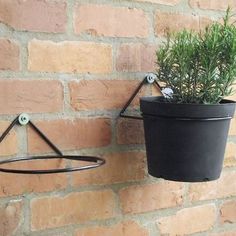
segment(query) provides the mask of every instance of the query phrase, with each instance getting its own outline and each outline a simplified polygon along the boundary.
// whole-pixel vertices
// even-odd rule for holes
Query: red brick
[[[143,144],[145,143],[144,136],[143,121],[139,120],[123,119],[119,119],[117,122],[117,131],[116,129],[117,137],[117,143],[120,144]]]
[[[122,189],[119,194],[120,196],[121,204],[123,213],[127,214],[131,214],[147,212],[165,208],[173,207],[182,205],[183,199],[183,195],[184,193],[183,184],[179,183],[169,182],[165,181],[167,182],[163,182],[141,186],[133,186]]]
[[[134,43],[132,44],[122,44],[118,49],[117,57],[116,68],[118,71],[127,72],[150,72],[155,70],[156,52],[155,54],[156,48],[154,45],[150,45],[138,43]]]
[[[8,156],[16,154],[17,152],[18,147],[16,146],[18,145],[16,132],[13,130],[11,130],[11,131],[0,144],[0,156]],[[0,132],[1,136],[2,134],[10,124],[10,122],[4,121],[0,121]]]
[[[212,22],[209,18],[203,17],[196,15],[192,14],[174,13],[170,13],[157,11],[156,13],[155,26],[155,31],[157,36],[162,36],[166,35],[167,32],[176,32],[184,29],[191,30],[199,31],[199,30]]]
[[[221,223],[236,223],[236,201],[234,200],[235,201],[230,201],[225,203],[221,206],[220,213],[220,219]]]
[[[112,70],[112,47],[108,44],[89,42],[67,41],[62,42],[42,41],[33,39],[28,46],[29,55],[28,62],[28,69],[31,71],[59,72],[76,73],[110,73]]]
[[[96,36],[122,37],[137,37],[144,38],[148,36],[148,20],[143,10],[132,8],[118,7],[114,7],[107,5],[100,5],[88,4],[86,5],[78,5],[75,11],[75,22],[74,24],[75,28],[75,32],[78,34],[87,33]]]
[[[192,201],[209,200],[207,199],[223,198],[232,196],[236,196],[236,182],[231,180],[233,180],[236,178],[236,171],[225,171],[219,180],[210,182],[202,183],[197,183],[191,184],[189,188],[189,192],[190,200]]]
[[[0,70],[6,70],[19,71],[20,67],[20,52],[19,47],[17,43],[9,39],[0,39]],[[0,11],[1,13],[1,9],[0,7]]]
[[[136,0],[134,1],[143,2],[147,2],[159,4],[165,5],[174,6],[181,2],[181,0]]]
[[[221,10],[225,11],[228,7],[229,5],[232,9],[236,7],[236,3],[235,0],[223,0],[225,1],[217,0],[207,0],[209,1],[203,0],[189,0],[189,5],[194,8],[198,8],[206,10]]]
[[[54,196],[35,199],[31,200],[31,228],[33,231],[73,224],[86,222],[101,219],[108,219],[113,217],[116,215],[115,211],[116,205],[115,201],[115,197],[112,191],[108,190],[101,191],[91,191],[75,193],[70,194],[64,197]]]
[[[111,126],[110,119],[104,118],[91,118],[87,119],[83,118],[84,119],[68,120],[60,120],[42,121],[34,122],[39,129],[55,144],[62,150],[75,150],[83,148],[98,147],[109,145],[111,141]],[[45,153],[52,152],[52,150],[38,135],[35,131],[30,128],[28,130],[28,153]]]
[[[95,170],[90,170],[74,174],[73,177],[73,181],[74,185],[79,186],[85,185],[100,184],[111,184],[124,182],[135,181],[139,180],[144,179],[145,175],[145,153],[141,152],[126,152],[124,153],[112,153],[104,155],[103,157],[106,161],[105,165]]]
[[[64,189],[67,185],[67,178],[65,174],[54,174],[49,176],[47,175],[22,175],[14,174],[0,173],[0,180],[1,178],[0,187],[0,197],[3,197],[19,195],[27,193],[46,192],[56,190]],[[60,160],[41,160],[39,161],[25,162],[10,164],[3,166],[7,168],[20,169],[48,169],[63,168],[65,163]]]
[[[66,1],[59,1],[51,0],[53,1],[31,0],[10,0],[12,1],[4,0],[0,0],[0,22],[1,22],[17,30],[35,31],[42,32],[64,32],[66,25]]]
[[[236,166],[236,144],[232,142],[228,142],[226,148],[224,163],[225,168],[226,167],[229,167]]]
[[[215,206],[211,204],[207,205],[197,206],[195,207],[182,209],[180,210],[174,215],[169,216],[160,218],[157,222],[159,230],[160,230],[161,234],[166,235],[172,236],[177,235],[189,235],[194,233],[203,232],[211,229],[213,226],[215,222],[216,218],[216,213]]]
[[[24,112],[35,113],[58,112],[62,110],[63,104],[63,88],[61,83],[57,81],[47,80],[20,80],[14,79],[8,80],[3,78],[0,82],[0,114],[18,114]]]
[[[1,203],[0,208],[0,235],[3,236],[10,236],[15,235],[20,226],[21,220],[23,217],[22,213],[23,209],[23,202],[21,201],[9,201],[9,202],[3,205]]]
[[[83,80],[79,82],[74,81],[69,84],[71,100],[71,104],[74,109],[77,110],[103,109],[109,109],[122,108],[129,98],[140,82],[136,80]],[[145,92],[141,92],[137,95],[137,99],[134,99],[134,104],[138,104],[138,97]]]
[[[80,229],[77,232],[75,236],[133,236],[147,236],[149,235],[148,231],[139,225],[135,222],[134,221],[128,220],[115,225],[109,226],[92,226],[88,228]]]

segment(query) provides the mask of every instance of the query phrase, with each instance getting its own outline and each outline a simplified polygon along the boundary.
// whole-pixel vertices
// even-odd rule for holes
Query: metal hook
[[[125,115],[125,112],[128,107],[131,103],[140,90],[144,84],[148,83],[149,84],[155,84],[153,85],[157,86],[158,90],[162,93],[162,88],[157,81],[157,75],[153,73],[148,73],[135,90],[134,92],[129,99],[122,109],[119,114],[119,117],[125,118],[136,119],[142,120],[143,118],[141,116]]]

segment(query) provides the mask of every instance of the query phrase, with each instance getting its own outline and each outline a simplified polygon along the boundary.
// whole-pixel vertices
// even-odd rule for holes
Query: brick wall
[[[138,83],[148,71],[154,71],[155,51],[168,29],[174,31],[184,28],[198,30],[223,15],[228,5],[236,8],[236,0],[82,0],[0,0],[0,133],[18,113],[29,112],[32,119],[64,153],[98,155],[106,158],[107,164],[101,168],[77,173],[36,176],[0,174],[0,236],[133,236],[183,235],[236,236],[236,118],[232,123],[226,155],[225,168],[220,180],[208,183],[186,184],[151,178],[147,174],[142,124],[138,121],[117,119],[118,113]],[[0,158],[32,154],[48,154],[52,152],[30,128],[16,127],[0,146]],[[74,164],[58,160],[56,161],[42,161],[29,165],[35,168],[51,168]],[[17,167],[30,166],[24,163]]]

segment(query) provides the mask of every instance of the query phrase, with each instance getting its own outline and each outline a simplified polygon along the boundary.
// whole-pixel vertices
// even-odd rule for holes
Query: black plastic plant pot
[[[140,99],[141,109],[143,116],[147,157],[149,174],[155,177],[162,178],[169,180],[185,182],[198,182],[215,180],[219,178],[221,173],[229,128],[230,121],[234,114],[235,108],[235,102],[230,100],[222,100],[222,102],[214,105],[196,104],[178,104],[165,102],[163,97],[144,97]]]

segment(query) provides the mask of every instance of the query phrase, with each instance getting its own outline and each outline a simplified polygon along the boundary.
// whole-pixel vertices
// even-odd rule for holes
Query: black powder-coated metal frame
[[[118,117],[133,119],[143,120],[143,117],[141,116],[126,115],[125,113],[127,108],[128,108],[131,103],[142,87],[143,85],[148,84],[154,84],[160,92],[161,93],[164,95],[162,91],[163,87],[161,87],[159,83],[154,79],[150,82],[149,77],[148,79],[149,73],[140,83],[131,96],[120,112]],[[223,120],[232,119],[232,117],[222,117],[204,118],[200,118],[184,117],[186,118],[180,117],[175,117],[163,116],[157,115],[159,116],[152,116],[155,117],[157,119],[166,119],[183,120],[187,120],[194,121],[192,120],[199,121],[208,121],[213,120],[211,121],[218,120]],[[149,114],[147,115],[150,117],[153,115]],[[151,72],[150,74],[152,74]]]
[[[63,154],[49,139],[34,123],[29,120],[28,123],[39,135],[55,152],[58,156],[36,156],[26,157],[12,158],[0,161],[0,166],[3,165],[10,163],[20,162],[25,161],[44,160],[55,159],[63,159],[77,161],[82,161],[86,162],[95,163],[93,164],[84,166],[70,167],[58,169],[37,170],[23,169],[18,169],[4,168],[0,167],[0,172],[12,173],[19,174],[48,174],[61,173],[79,171],[86,170],[98,167],[104,164],[105,164],[105,160],[102,158],[91,156],[69,155],[63,155]],[[15,125],[20,124],[19,119],[20,116],[17,116],[3,133],[1,137],[0,138],[0,143],[2,142],[7,135]]]
[[[150,81],[148,75],[149,77],[149,73],[140,83],[135,90],[127,102],[122,109],[119,114],[119,117],[126,118],[142,120],[143,118],[140,116],[127,115],[125,114],[126,110],[133,100],[143,86],[143,85],[148,84],[154,84],[161,93],[162,89],[162,88],[159,84],[154,78],[153,81]]]

